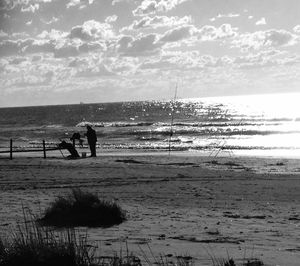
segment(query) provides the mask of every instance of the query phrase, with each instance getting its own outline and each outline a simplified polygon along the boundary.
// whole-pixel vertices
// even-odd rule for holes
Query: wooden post
[[[13,141],[14,140],[10,139],[10,160],[14,159],[13,158]]]
[[[45,140],[43,140],[43,151],[44,159],[46,159],[46,153]]]

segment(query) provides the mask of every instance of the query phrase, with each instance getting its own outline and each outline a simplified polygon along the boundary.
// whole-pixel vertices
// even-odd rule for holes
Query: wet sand
[[[87,230],[90,240],[97,242],[104,254],[112,254],[126,248],[124,242],[127,242],[130,250],[142,257],[144,251],[150,258],[152,251],[155,255],[162,254],[172,256],[188,254],[196,259],[196,265],[212,265],[209,254],[226,258],[228,254],[238,260],[247,257],[254,257],[262,259],[266,265],[281,265],[296,266],[300,263],[300,160],[294,159],[231,157],[214,158],[210,157],[187,156],[178,154],[165,155],[158,153],[137,155],[129,154],[105,154],[98,157],[74,160],[64,160],[57,154],[47,159],[19,156],[11,161],[0,156],[0,234],[5,235],[14,230],[16,223],[23,220],[22,206],[28,207],[34,213],[39,215],[56,196],[68,193],[71,188],[79,188],[97,193],[104,198],[116,200],[127,212],[128,219],[125,223],[108,229],[94,228],[79,228],[83,231]]]

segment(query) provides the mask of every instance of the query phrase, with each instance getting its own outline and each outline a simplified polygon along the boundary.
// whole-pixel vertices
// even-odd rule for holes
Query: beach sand
[[[216,257],[227,258],[227,253],[236,260],[255,257],[263,260],[266,265],[284,265],[293,266],[300,265],[300,160],[295,159],[230,157],[187,156],[183,153],[161,154],[102,154],[96,158],[90,158],[74,160],[65,160],[58,154],[52,153],[53,157],[46,159],[34,157],[17,156],[13,161],[0,157],[0,235],[7,235],[14,230],[16,223],[23,220],[23,207],[28,208],[35,214],[40,215],[53,199],[69,192],[71,188],[79,188],[97,193],[101,197],[117,201],[127,212],[128,220],[123,224],[106,229],[98,228],[79,228],[83,232],[87,230],[90,240],[98,244],[103,254],[119,253],[128,244],[129,250],[142,257],[143,251],[151,259],[153,255],[165,254],[169,256],[186,255],[194,257],[197,265],[212,265],[210,254]]]

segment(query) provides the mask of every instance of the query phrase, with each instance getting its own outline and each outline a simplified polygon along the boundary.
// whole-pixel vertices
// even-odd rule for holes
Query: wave
[[[95,127],[129,127],[146,126],[150,126],[154,124],[151,122],[81,122],[77,124],[76,127],[85,127],[88,125]]]
[[[52,125],[47,125],[46,128],[50,128],[51,130],[51,128],[56,129],[61,128],[64,126],[61,124],[50,124]]]
[[[156,127],[171,127],[171,123],[172,122],[150,122],[146,121],[134,122],[125,122],[121,121],[109,122],[94,122],[84,121],[77,124],[76,127],[85,127],[88,125],[95,127],[147,127],[151,126]],[[249,126],[263,126],[267,124],[268,125],[276,126],[281,124],[282,123],[277,123],[257,122],[258,121],[252,122],[239,122],[233,121],[229,122],[228,121],[224,122],[217,122],[219,123],[213,122],[174,122],[172,125],[174,127],[178,126],[179,127],[216,127]],[[277,122],[277,120],[272,120],[273,122]]]
[[[207,145],[187,145],[177,144],[176,142],[171,144],[170,146],[168,142],[159,143],[150,145],[146,144],[132,144],[134,143],[126,144],[113,144],[109,143],[105,144],[102,144],[101,148],[109,150],[110,149],[125,149],[130,150],[134,149],[139,150],[148,150],[155,151],[167,150],[171,149],[173,151],[187,151],[196,150],[194,151],[201,150],[205,151],[232,150],[276,150],[280,149],[293,150],[298,149],[294,147],[280,147],[274,146],[270,147],[260,146],[251,146],[229,145],[219,145],[214,143]]]
[[[89,125],[89,126],[98,127],[104,127],[104,123],[102,122],[92,122],[84,121],[79,123],[75,126],[78,127],[85,127]]]
[[[233,129],[221,130],[212,128],[210,129],[193,129],[189,128],[185,129],[180,129],[172,128],[172,132],[170,128],[158,128],[160,129],[144,130],[129,132],[119,132],[118,135],[128,135],[128,136],[132,135],[139,136],[152,135],[152,138],[162,135],[163,136],[167,136],[171,134],[174,135],[185,135],[208,136],[225,136],[223,137],[230,136],[248,136],[261,135],[261,136],[277,134],[291,134],[300,133],[300,131],[289,131],[289,132],[269,130],[243,130]]]
[[[135,140],[144,141],[158,141],[162,140],[162,139],[158,137],[148,136],[139,136],[135,138],[137,139]]]

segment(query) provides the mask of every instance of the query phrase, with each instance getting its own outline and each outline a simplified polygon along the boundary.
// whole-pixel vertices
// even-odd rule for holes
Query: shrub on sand
[[[45,212],[44,217],[38,220],[41,225],[45,225],[61,227],[85,226],[94,227],[108,227],[119,224],[126,220],[125,212],[120,207],[117,203],[99,199],[98,196],[88,192],[84,192],[79,189],[73,189],[71,193],[65,197],[61,197],[57,198]]]

